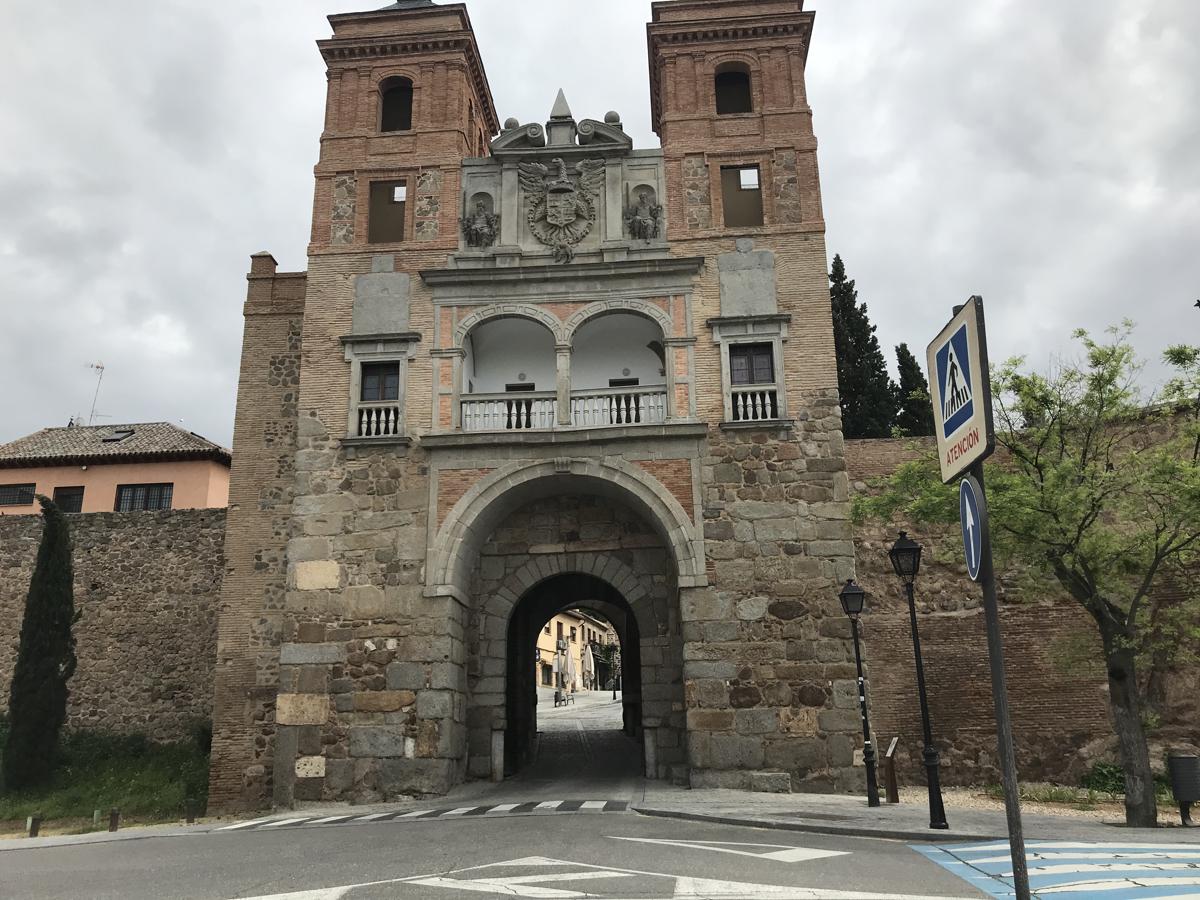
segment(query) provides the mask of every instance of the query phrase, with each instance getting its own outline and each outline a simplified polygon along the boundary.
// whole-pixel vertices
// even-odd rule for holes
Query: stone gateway
[[[465,3],[400,2],[383,10],[330,16],[333,35],[320,43],[329,81],[307,273],[280,273],[269,253],[251,259],[215,674],[212,804],[222,810],[443,793],[468,778],[504,779],[529,762],[538,730],[534,671],[537,633],[557,612],[579,609],[608,619],[621,642],[625,731],[638,743],[645,776],[698,786],[787,791],[857,788],[855,670],[837,587],[855,571],[828,294],[824,225],[805,66],[815,16],[798,0],[672,0],[655,3],[648,30],[653,123],[662,149],[636,149],[616,113],[578,120],[560,91],[547,123],[499,122]]]

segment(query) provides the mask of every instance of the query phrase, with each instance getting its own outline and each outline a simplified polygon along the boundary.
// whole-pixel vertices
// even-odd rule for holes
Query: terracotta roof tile
[[[85,461],[149,459],[156,458],[183,459],[210,459],[228,464],[231,459],[230,451],[200,436],[168,423],[142,423],[125,425],[86,426],[46,429],[0,446],[0,468]]]

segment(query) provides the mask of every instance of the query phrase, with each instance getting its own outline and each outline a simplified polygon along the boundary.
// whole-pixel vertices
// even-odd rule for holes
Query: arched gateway
[[[615,626],[621,643],[625,732],[640,743],[641,771],[650,777],[686,777],[679,589],[703,586],[697,529],[680,504],[650,475],[624,460],[559,459],[548,462],[515,463],[497,470],[471,487],[448,515],[430,552],[431,568],[443,581],[429,589],[430,594],[451,594],[464,604],[466,617],[468,776],[499,779],[520,769],[532,757],[537,713],[533,675],[537,633],[554,614],[573,608],[593,608]]]
[[[784,791],[856,786],[857,689],[848,628],[836,592],[854,568],[816,149],[803,71],[814,19],[801,0],[776,0],[767,12],[741,0],[655,1],[649,31],[652,122],[662,148],[636,148],[615,110],[578,120],[560,93],[545,125],[499,120],[466,8],[467,4],[407,3],[329,17],[334,34],[320,43],[330,87],[315,186],[309,272],[281,273],[269,253],[254,256],[249,277],[215,668],[211,804],[221,810],[444,793],[468,778],[499,778],[522,767],[539,727],[531,641],[550,613],[591,609],[619,633],[626,676],[624,718],[639,771],[700,786]],[[730,63],[742,61],[751,102],[729,105]]]

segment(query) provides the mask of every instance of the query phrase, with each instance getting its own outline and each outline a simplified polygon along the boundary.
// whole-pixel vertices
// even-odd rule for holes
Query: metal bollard
[[[112,808],[109,813],[109,821],[108,832],[117,832],[120,825],[120,811],[116,808]]]
[[[27,818],[27,834],[29,838],[35,838],[39,836],[40,828],[43,821],[43,817],[41,813],[37,813]]]

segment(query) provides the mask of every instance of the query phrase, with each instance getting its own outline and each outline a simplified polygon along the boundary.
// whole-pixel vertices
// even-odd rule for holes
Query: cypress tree
[[[843,417],[843,432],[847,438],[873,438],[890,436],[897,409],[895,389],[887,373],[886,362],[868,315],[867,305],[859,303],[854,281],[846,278],[844,263],[839,255],[834,258],[830,276],[832,309],[838,377]]]
[[[932,436],[934,432],[934,420],[928,383],[918,362],[905,343],[896,346],[899,378],[899,384],[897,392],[897,402],[899,409],[896,420],[896,426],[905,436]]]
[[[46,497],[38,496],[44,516],[44,529],[26,601],[9,701],[10,730],[3,760],[3,775],[7,790],[19,789],[43,783],[53,771],[56,759],[58,738],[66,717],[67,685],[75,670],[76,660],[73,627],[77,617],[74,611],[72,549],[67,521],[55,504]]]

